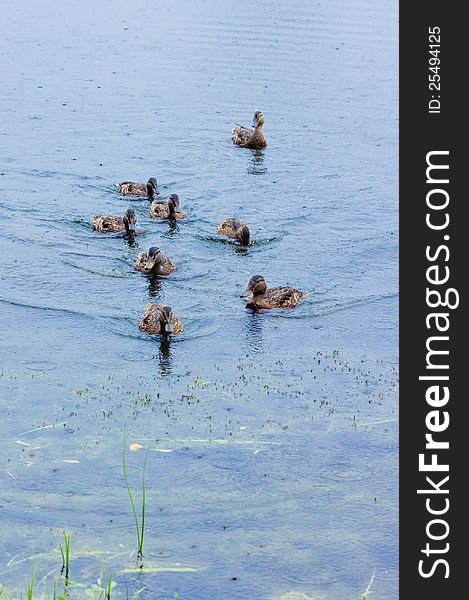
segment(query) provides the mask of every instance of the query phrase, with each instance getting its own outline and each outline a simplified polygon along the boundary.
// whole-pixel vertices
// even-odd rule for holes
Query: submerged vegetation
[[[89,584],[69,579],[71,559],[71,534],[63,530],[63,543],[58,544],[61,558],[60,577],[53,576],[52,591],[47,587],[47,580],[51,573],[43,579],[43,589],[36,592],[37,587],[36,583],[35,564],[33,559],[30,577],[24,587],[24,593],[19,591],[19,597],[13,595],[0,582],[0,600],[65,600],[71,596],[75,597],[72,590],[80,590],[88,598],[95,600],[111,600],[111,593],[116,585],[112,571],[107,572],[104,566],[101,570],[101,574],[96,583]],[[124,574],[130,573],[191,572],[197,570],[190,567],[155,567],[143,568],[143,548],[145,521],[146,501],[145,471],[148,454],[147,450],[142,470],[141,483],[141,507],[140,514],[138,514],[128,479],[125,455],[127,447],[126,432],[124,428],[122,462],[124,482],[130,499],[132,513],[135,523],[137,542],[137,568],[125,568],[120,571]],[[176,594],[171,600],[183,600]],[[135,444],[130,447],[141,448],[140,444]],[[59,582],[64,588],[59,592]],[[126,598],[130,598],[126,590]]]
[[[98,600],[111,600],[111,590],[114,585],[111,572],[107,578],[103,567],[101,582],[98,579],[98,584],[93,584],[89,585],[69,580],[70,550],[70,542],[71,534],[64,531],[64,545],[59,544],[59,548],[62,559],[59,579],[54,574],[52,586],[52,592],[46,587],[41,591],[35,593],[36,585],[36,579],[33,560],[31,574],[30,578],[25,587],[25,596],[21,591],[19,595],[19,600],[64,600],[68,597],[70,589],[75,588],[84,588],[86,596]],[[0,599],[7,600],[18,600],[18,596],[13,596],[5,587],[0,585]],[[63,586],[63,592],[58,591],[59,581]]]
[[[96,583],[88,584],[70,580],[69,576],[70,570],[70,550],[71,534],[63,530],[63,543],[58,544],[62,562],[60,570],[60,579],[54,575],[52,593],[47,588],[35,595],[35,587],[36,581],[35,577],[34,562],[32,564],[31,576],[25,587],[25,595],[20,592],[19,600],[65,600],[68,596],[71,589],[78,588],[82,589],[87,597],[97,600],[111,600],[111,591],[116,585],[111,571],[107,574],[105,568],[102,566],[101,574]],[[131,503],[132,512],[135,522],[137,538],[137,563],[140,571],[143,570],[143,547],[146,503],[145,470],[148,451],[145,459],[142,471],[141,504],[140,519],[138,515],[128,479],[125,456],[126,448],[126,433],[124,429],[124,439],[122,460],[123,464],[123,473],[125,484]],[[0,600],[18,600],[0,584]],[[60,580],[63,584],[63,593],[58,593],[58,584]]]
[[[119,510],[110,516],[122,515],[117,526],[123,526],[122,547],[101,549],[93,538],[81,543],[79,531],[56,528],[50,550],[33,556],[34,574],[31,570],[31,557],[12,560],[12,565],[23,562],[23,571],[0,574],[0,600],[80,600],[141,599],[141,588],[150,585],[166,600],[174,600],[173,589],[180,590],[180,600],[195,600],[178,583],[177,579],[197,575],[198,567],[153,562],[155,557],[165,557],[174,551],[177,557],[201,556],[198,550],[184,552],[185,538],[174,543],[162,527],[155,546],[148,518],[153,516],[153,462],[157,460],[166,465],[183,457],[186,465],[202,459],[205,464],[216,468],[217,480],[226,476],[231,481],[259,473],[281,455],[292,464],[300,478],[305,470],[296,453],[291,455],[289,431],[295,424],[304,424],[309,431],[309,422],[314,419],[319,448],[328,433],[322,431],[322,422],[333,428],[337,440],[364,439],[365,432],[377,444],[381,444],[377,436],[382,431],[386,432],[396,415],[377,409],[397,389],[396,370],[382,362],[352,364],[343,354],[318,351],[307,365],[304,357],[297,358],[305,374],[292,379],[260,377],[249,356],[237,361],[231,374],[220,379],[218,366],[204,372],[193,371],[171,384],[171,393],[163,404],[154,376],[142,375],[128,386],[129,374],[109,377],[109,399],[98,390],[87,390],[77,395],[75,411],[101,411],[106,415],[115,408],[116,397],[127,401],[132,410],[152,410],[163,424],[156,437],[139,428],[139,445],[132,439],[130,431],[112,423],[113,416],[104,418],[110,431],[117,430],[119,434],[107,437],[108,463],[100,450],[97,456],[107,467],[107,476],[116,469],[111,482],[105,482],[103,499],[119,498]],[[345,462],[339,451],[333,460],[329,454],[310,464],[318,467],[319,493],[326,497],[344,481],[349,481],[359,503],[366,501],[369,494],[361,494],[360,482],[369,475],[357,469],[353,460]],[[257,397],[264,396],[275,409],[259,418],[258,414],[250,411],[240,417],[233,412],[232,406],[249,407],[248,391]],[[366,572],[360,585],[342,597],[347,600],[371,600],[378,591],[370,571]],[[25,432],[16,443],[27,460],[37,463],[40,457],[39,446],[47,447],[48,437],[40,438],[33,444]],[[178,427],[174,438],[164,434],[167,429],[165,418],[179,423],[183,411],[190,414],[192,422],[207,424],[205,429],[198,427],[196,436],[185,427]],[[173,483],[167,470],[157,469],[163,494],[157,511],[167,511]],[[329,577],[328,565],[321,565],[317,578],[317,589],[307,590],[314,600],[328,600],[321,583]],[[162,572],[176,574],[165,594],[154,581]],[[344,400],[329,376],[332,371],[348,386],[348,396]],[[272,371],[282,371],[284,358],[263,360]],[[79,464],[80,455],[68,453],[62,457],[65,464]],[[181,491],[184,503],[189,497],[194,487],[189,480]],[[245,550],[255,557],[256,547],[248,532]],[[276,490],[276,483],[266,474],[264,490]],[[220,487],[209,501],[224,500],[224,490]],[[382,509],[383,503],[376,504],[374,493],[368,505],[374,511]],[[269,591],[257,595],[265,600],[281,599]],[[290,600],[303,598],[304,594],[292,590]],[[314,391],[308,385],[307,372],[314,376]],[[286,568],[298,568],[293,554]],[[359,401],[362,388],[366,390],[366,403]],[[217,405],[210,405],[210,397],[220,398]],[[289,541],[281,539],[282,548],[288,548]],[[204,568],[211,568],[215,563],[205,561]],[[299,530],[294,538],[302,543]],[[282,413],[280,409],[286,405],[289,411]],[[175,510],[172,516],[179,518],[180,512]],[[147,458],[152,459],[147,472]],[[285,418],[293,413],[295,420]],[[384,438],[389,443],[391,433]],[[42,544],[47,545],[47,535]]]

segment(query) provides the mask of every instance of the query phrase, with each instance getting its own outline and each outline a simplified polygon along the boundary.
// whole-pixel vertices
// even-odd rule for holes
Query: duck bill
[[[240,297],[242,298],[252,296],[253,293],[251,289],[247,288]]]
[[[173,328],[170,322],[166,322],[164,325],[164,333],[167,334],[172,334],[173,332]]]
[[[129,223],[128,225],[128,229],[130,233],[135,233],[136,229],[136,227],[135,223]]]
[[[156,263],[156,259],[149,259],[146,264],[145,266],[145,270],[152,270]]]

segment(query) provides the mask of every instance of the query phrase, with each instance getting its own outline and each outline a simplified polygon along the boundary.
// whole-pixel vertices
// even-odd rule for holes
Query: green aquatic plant
[[[26,596],[27,600],[33,600],[33,594],[35,579],[34,566],[34,562],[32,563],[31,572],[31,577],[30,581],[27,582],[26,587]]]
[[[69,576],[69,571],[70,549],[70,534],[67,534],[65,530],[63,531],[64,539],[64,545],[60,544],[59,546],[62,558],[62,562],[61,573],[65,572],[65,580],[68,580]]]
[[[90,584],[76,581],[70,581],[68,584],[67,589],[74,590],[73,597],[86,598],[93,600],[110,600],[111,596],[111,591],[117,584],[113,581],[112,572],[110,572],[108,578],[106,575],[105,570],[103,567],[101,573],[96,582]],[[64,597],[60,596],[57,600],[66,600],[68,597],[68,591],[66,591]],[[75,595],[75,589],[77,594],[79,593],[79,597]]]
[[[106,575],[104,567],[102,570],[101,580],[101,584],[104,589],[104,596],[105,600],[110,600],[111,598],[111,591],[115,584],[113,581],[112,576],[112,572],[110,572],[108,578],[106,578]]]
[[[9,594],[4,586],[1,586],[0,589],[0,598],[4,598],[7,600],[13,600],[12,596]]]
[[[66,591],[59,595],[57,590],[58,582],[57,578],[54,575],[53,583],[53,587],[52,596],[48,590],[46,590],[46,593],[45,598],[48,600],[66,600]]]
[[[375,575],[375,571],[377,570],[374,570],[370,580],[363,594],[363,600],[367,600],[368,597],[371,592],[371,588]]]
[[[142,568],[144,532],[145,521],[146,501],[145,473],[148,451],[147,451],[142,470],[141,489],[141,506],[140,519],[138,517],[132,493],[128,479],[127,474],[125,455],[126,451],[126,432],[124,428],[123,453],[123,474],[125,483],[130,500],[135,524],[137,540],[137,561]]]

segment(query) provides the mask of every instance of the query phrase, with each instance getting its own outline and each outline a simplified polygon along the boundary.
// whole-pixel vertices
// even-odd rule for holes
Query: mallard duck
[[[159,193],[157,190],[157,181],[155,177],[151,177],[146,184],[137,183],[131,182],[122,182],[117,185],[118,192],[124,195],[139,196],[145,196],[152,200]]]
[[[233,144],[248,148],[256,149],[265,147],[267,145],[262,129],[264,122],[264,118],[261,111],[255,111],[253,118],[253,124],[254,130],[244,126],[238,126],[232,129],[232,138]]]
[[[150,274],[167,276],[176,270],[176,266],[165,256],[164,256],[159,248],[155,247],[151,247],[148,252],[141,252],[138,256],[135,263],[135,270],[136,270],[145,274]]]
[[[272,288],[267,288],[264,278],[260,275],[252,276],[246,290],[240,297],[252,296],[251,300],[246,304],[246,308],[255,309],[292,308],[296,306],[301,299],[309,295],[309,292],[301,291],[291,287],[285,286],[280,286]]]
[[[111,215],[96,215],[91,217],[94,230],[104,233],[116,233],[125,231],[128,235],[136,233],[136,223],[137,221],[134,209],[129,208],[123,216],[124,217],[119,217]]]
[[[172,313],[171,307],[160,304],[154,304],[150,303],[145,306],[144,313],[139,325],[139,329],[143,332],[152,334],[173,335],[179,335],[183,330],[183,325],[173,312]]]
[[[237,219],[227,219],[220,222],[217,227],[217,233],[228,237],[233,239],[237,239],[242,246],[248,246],[250,239],[250,231],[248,226],[243,222]]]
[[[165,202],[154,200],[151,204],[149,213],[151,218],[163,219],[167,219],[171,220],[182,219],[185,217],[185,213],[181,210],[179,210],[179,198],[177,194],[171,194],[169,197],[167,202]]]

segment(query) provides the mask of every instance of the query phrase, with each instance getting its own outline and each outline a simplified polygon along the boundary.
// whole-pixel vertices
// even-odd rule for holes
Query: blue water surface
[[[396,1],[298,1],[153,0],[21,0],[3,5],[0,47],[0,227],[1,336],[0,409],[0,581],[17,599],[35,566],[36,597],[44,597],[60,573],[63,529],[71,534],[70,599],[91,597],[104,567],[116,583],[111,598],[206,600],[349,600],[361,598],[374,572],[372,591],[379,600],[397,598],[397,305],[398,11]],[[147,201],[132,202],[116,193],[116,181],[143,181],[157,176],[162,198],[177,192],[188,218],[176,225],[149,219]],[[287,284],[311,292],[295,310],[250,313],[240,298],[251,275],[262,274],[271,286]],[[135,527],[123,478],[122,451],[125,427],[127,445],[140,443],[142,450],[126,453],[128,473],[139,511],[140,480],[145,458],[147,495],[143,571],[136,573]],[[168,303],[184,324],[184,334],[168,341],[141,333],[137,327],[145,304],[151,301]],[[89,220],[93,214],[122,214],[132,204],[144,233],[133,244],[122,238],[94,233]],[[132,269],[137,253],[157,244],[179,269],[166,280],[149,279]],[[268,147],[260,153],[231,145],[233,123],[250,124],[254,110],[263,110]],[[251,226],[253,243],[246,252],[216,235],[216,223],[226,217],[239,217]]]

